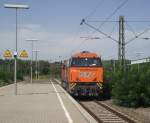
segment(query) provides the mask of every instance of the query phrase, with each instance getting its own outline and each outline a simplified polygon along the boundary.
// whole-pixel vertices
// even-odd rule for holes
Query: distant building
[[[132,60],[131,63],[132,64],[137,64],[150,62],[150,57],[146,58],[136,60]]]

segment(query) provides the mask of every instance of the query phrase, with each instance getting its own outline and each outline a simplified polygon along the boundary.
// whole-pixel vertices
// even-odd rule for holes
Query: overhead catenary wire
[[[115,30],[117,26],[117,23],[115,23],[112,29],[113,30],[111,30],[109,35],[112,36],[112,34]]]
[[[111,39],[116,42],[118,43],[118,40],[114,39],[114,38],[107,34],[95,27],[89,24],[83,19],[82,20],[80,24],[81,25],[84,23],[85,24],[89,27],[92,28],[97,31],[104,35],[110,39]],[[142,32],[138,34],[131,39],[126,42],[125,45],[126,45],[136,39],[140,36],[149,31],[150,29],[150,28],[145,29],[143,32]]]
[[[125,20],[128,22],[145,22],[143,23],[147,22],[145,23],[150,23],[150,20]]]
[[[94,9],[94,10],[89,13],[85,18],[86,19],[92,16],[93,14],[94,16],[94,14],[97,10],[104,2],[104,0],[101,0]]]
[[[94,14],[97,10],[104,2],[104,0],[101,0],[98,4],[94,9],[94,10],[89,13],[85,18],[86,19]],[[82,44],[83,44],[86,39],[85,39],[83,40],[82,40],[80,44],[75,47],[76,48],[70,51],[72,52],[68,54],[70,55]],[[77,39],[77,35],[76,38],[72,41],[75,41]],[[78,34],[79,34],[79,33],[78,32]]]
[[[129,0],[126,0],[122,2],[110,15],[102,22],[98,28],[99,29],[109,20],[112,16],[116,14],[118,10],[122,8],[128,1]]]
[[[127,26],[129,27],[131,31],[134,35],[134,37],[127,41],[124,45],[124,46],[138,38],[145,33],[150,30],[150,28],[148,28],[142,32],[138,34],[139,33],[135,32],[133,28],[131,28],[133,27],[129,25],[128,22],[150,22],[149,20],[131,20],[127,21],[124,22],[127,22]],[[93,28],[94,30],[99,32],[104,35],[110,39],[111,39],[116,42],[118,43],[118,41],[110,36],[112,34],[108,35],[109,34],[105,33],[99,29],[107,22],[108,22],[111,17],[109,18],[108,19],[107,21],[107,17],[104,21],[100,21],[102,22],[100,26],[98,28],[93,26],[87,22],[93,22],[91,21],[86,21],[83,19],[81,23],[82,24],[83,23],[87,25],[89,27]],[[119,22],[117,21],[109,21],[112,22]],[[127,1],[122,2],[124,3],[125,2],[126,4]],[[111,14],[109,15],[111,16]],[[117,12],[117,9],[116,10]]]
[[[85,22],[87,21],[84,20],[84,18],[80,24],[82,25],[83,23],[87,25],[89,27],[97,31],[108,38],[113,40],[114,41],[118,43],[118,40],[114,39],[114,38],[107,34],[95,27]]]
[[[136,22],[134,23],[138,22],[136,23],[143,22],[150,23],[150,20],[125,20],[125,22]],[[100,22],[104,22],[106,20],[87,20],[87,22],[98,22],[99,23]],[[109,20],[104,23],[113,23],[118,22],[120,21],[114,20]]]
[[[108,38],[112,39],[114,41],[118,43],[118,40],[117,40],[107,34],[101,31],[100,29],[113,15],[116,14],[119,9],[121,9],[128,2],[128,0],[123,1],[101,24],[98,28],[96,28],[94,26],[90,25],[89,24],[85,22],[85,19],[82,20],[82,22],[79,24],[82,25],[82,23],[85,23],[88,26],[92,28],[104,35]],[[95,33],[95,31],[92,33],[93,34]],[[84,22],[83,21],[84,21]]]
[[[142,32],[138,34],[134,37],[127,41],[125,44],[126,45],[133,41],[142,35],[150,30],[150,28],[145,29],[143,32]]]
[[[124,1],[113,11],[114,12],[110,14],[100,26],[99,28],[103,26],[105,23],[106,22],[121,8],[129,1],[127,0]],[[93,26],[92,26],[87,23],[84,23],[90,27],[94,28],[96,30],[105,36],[107,37],[105,38],[109,38],[118,43],[118,40],[117,40],[105,33],[98,29]],[[104,0],[102,0],[94,10],[87,16],[84,18],[86,19],[91,16],[96,12],[97,8],[103,4]],[[86,40],[86,39],[82,41],[75,49],[79,47],[81,46],[79,45],[82,45]],[[74,51],[76,50],[72,50],[71,53],[72,55],[73,51]],[[93,33],[95,33],[94,31]]]
[[[134,37],[129,40],[125,43],[125,45],[131,42],[136,39],[140,36],[144,34],[145,33],[150,30],[150,28],[145,29],[144,31],[138,34],[136,34],[136,33],[133,29],[131,25],[129,25],[129,22],[148,22],[149,24],[150,20],[126,20],[126,22],[125,20],[126,24],[130,29],[134,35]],[[106,22],[118,22],[120,21],[111,20],[109,21]],[[104,22],[104,20],[99,20],[101,21],[93,21],[96,22]],[[86,21],[89,22],[94,22],[92,21]],[[146,39],[146,38],[145,37],[145,39]]]
[[[89,13],[85,18],[86,19],[92,16],[97,10],[104,2],[106,0],[101,0],[98,4],[94,9],[94,10]],[[83,41],[89,40],[87,39],[83,39],[79,45],[78,45],[72,50],[71,51],[70,55],[78,48],[85,42]],[[77,40],[77,37],[76,38]]]
[[[99,22],[97,23],[101,22],[104,22],[106,20],[87,20],[87,22]],[[114,22],[115,23],[120,21],[113,20],[109,20],[104,23],[108,22],[112,22],[113,23]]]
[[[100,29],[102,24],[102,26],[107,22],[115,22],[115,23],[119,21],[108,20],[112,17],[112,16],[116,14],[118,10],[122,8],[128,1],[128,0],[123,1],[110,15],[104,20],[96,21],[85,21],[88,22],[102,22],[100,26],[99,27]],[[118,43],[118,40],[114,39],[111,35],[110,33],[110,35],[106,33],[105,33],[99,29],[91,25],[89,25],[95,28],[95,30],[106,36],[106,38],[112,39],[114,41]],[[134,37],[131,39],[133,40],[137,38],[143,34],[144,33],[140,34],[136,34],[136,33],[130,25],[130,27],[128,26],[132,32],[133,33],[134,31]],[[146,20],[127,20],[127,22],[150,22],[150,21]],[[85,19],[91,16],[95,13],[97,8],[96,8],[86,17],[85,18]],[[84,40],[80,43],[81,44],[76,47],[81,47],[79,46],[85,42],[83,41],[87,41],[85,40]],[[113,28],[112,31],[110,32],[111,34],[114,30]],[[87,22],[86,25],[88,24]]]
[[[100,31],[100,27],[101,29],[103,25],[108,21],[109,21],[110,18],[117,13],[117,11],[121,9],[128,1],[129,0],[125,0],[118,6],[117,7],[112,13],[107,16],[109,17],[105,17],[107,18],[103,21],[102,22],[97,29]],[[92,34],[94,34],[96,32],[94,31]],[[107,37],[109,37],[108,34],[107,35],[106,33]],[[119,21],[115,21],[113,22],[117,22]],[[83,20],[85,20],[84,18]],[[111,36],[110,35],[110,37],[111,37]]]
[[[130,24],[126,21],[125,22],[127,26],[133,34],[136,38],[137,33],[136,35],[136,33]]]

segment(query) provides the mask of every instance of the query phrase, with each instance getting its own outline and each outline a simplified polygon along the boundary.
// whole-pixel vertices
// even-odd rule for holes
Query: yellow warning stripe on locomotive
[[[74,88],[76,85],[76,83],[70,83],[69,85],[70,89]]]
[[[102,89],[102,83],[97,83],[97,86]]]

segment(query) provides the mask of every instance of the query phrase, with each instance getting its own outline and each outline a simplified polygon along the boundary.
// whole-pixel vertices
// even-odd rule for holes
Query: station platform
[[[27,83],[18,83],[17,86],[17,95],[14,94],[14,84],[13,84],[6,86],[0,88],[0,123],[90,123],[96,123],[96,120],[78,104],[69,94],[65,92],[61,86],[55,82],[51,81],[47,81],[43,83],[31,83],[33,84]]]

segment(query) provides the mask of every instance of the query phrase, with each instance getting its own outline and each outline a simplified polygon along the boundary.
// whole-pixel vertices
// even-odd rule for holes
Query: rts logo
[[[95,76],[95,73],[91,72],[80,72],[79,76],[81,77],[92,78]]]

